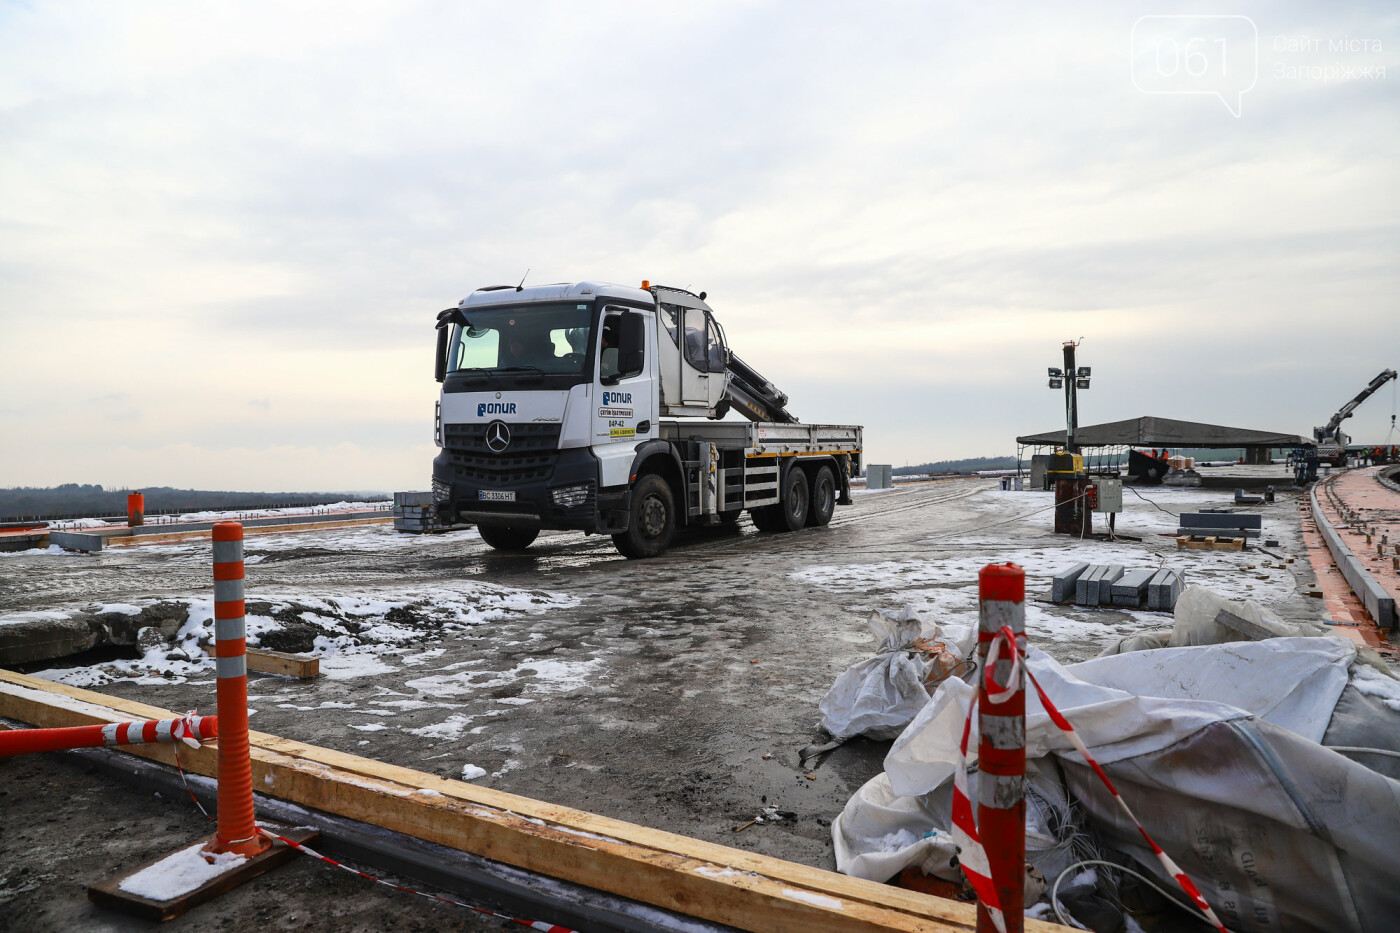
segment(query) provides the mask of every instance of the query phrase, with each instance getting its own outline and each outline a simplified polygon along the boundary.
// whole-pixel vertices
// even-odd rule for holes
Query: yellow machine
[[[1051,455],[1045,471],[1051,479],[1072,478],[1084,474],[1083,457],[1079,454],[1059,451]]]

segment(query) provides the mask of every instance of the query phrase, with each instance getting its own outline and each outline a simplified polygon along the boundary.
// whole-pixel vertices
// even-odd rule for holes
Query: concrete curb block
[[[1400,465],[1399,465],[1380,470],[1376,475],[1377,480],[1384,486],[1393,491],[1400,492],[1400,482],[1397,482],[1397,478],[1400,478]]]
[[[97,552],[102,550],[104,545],[104,537],[96,534],[61,531],[50,531],[49,536],[49,543],[70,550],[90,552]]]
[[[1321,534],[1339,569],[1355,594],[1380,629],[1388,632],[1394,629],[1396,622],[1395,600],[1371,575],[1361,562],[1347,547],[1321,510],[1315,486],[1309,492],[1314,519]]]

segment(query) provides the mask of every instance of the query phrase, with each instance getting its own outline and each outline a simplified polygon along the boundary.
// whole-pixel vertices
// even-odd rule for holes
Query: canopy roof
[[[1079,427],[1075,435],[1075,444],[1082,447],[1129,445],[1134,446],[1180,448],[1232,448],[1256,446],[1281,447],[1300,446],[1314,442],[1298,435],[1192,422],[1149,416],[1134,419]],[[1017,438],[1017,443],[1024,445],[1063,445],[1066,431],[1061,429]]]

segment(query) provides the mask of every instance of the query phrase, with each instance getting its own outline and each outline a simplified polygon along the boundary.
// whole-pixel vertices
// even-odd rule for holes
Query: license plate
[[[506,491],[499,491],[479,490],[479,499],[489,501],[516,501],[516,492],[512,490]]]

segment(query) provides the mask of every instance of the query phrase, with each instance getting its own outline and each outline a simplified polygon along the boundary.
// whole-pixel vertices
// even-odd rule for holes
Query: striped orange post
[[[234,852],[251,858],[270,847],[270,841],[258,831],[255,822],[248,727],[243,544],[243,528],[240,522],[219,522],[213,526],[213,569],[215,592],[215,639],[217,674],[217,701],[219,724],[217,783],[217,825],[215,839],[204,848],[206,853]]]
[[[96,747],[105,747],[163,742],[188,741],[197,746],[200,741],[217,738],[217,717],[192,715],[174,719],[102,724],[72,727],[0,730],[0,758],[16,755]]]
[[[999,655],[990,670],[986,666],[990,646],[1006,626],[1014,635],[1019,656],[1023,657],[1026,647],[1024,628],[1025,573],[1022,568],[1012,563],[985,566],[979,573],[979,668],[986,672],[978,680],[979,775],[977,824],[1001,910],[1006,933],[1022,933],[1024,928],[1025,840],[1024,776],[1025,772],[1025,681],[1023,665],[1013,662],[1008,652]],[[998,927],[984,905],[978,900],[977,933],[989,933]],[[998,690],[989,696],[988,681]]]

